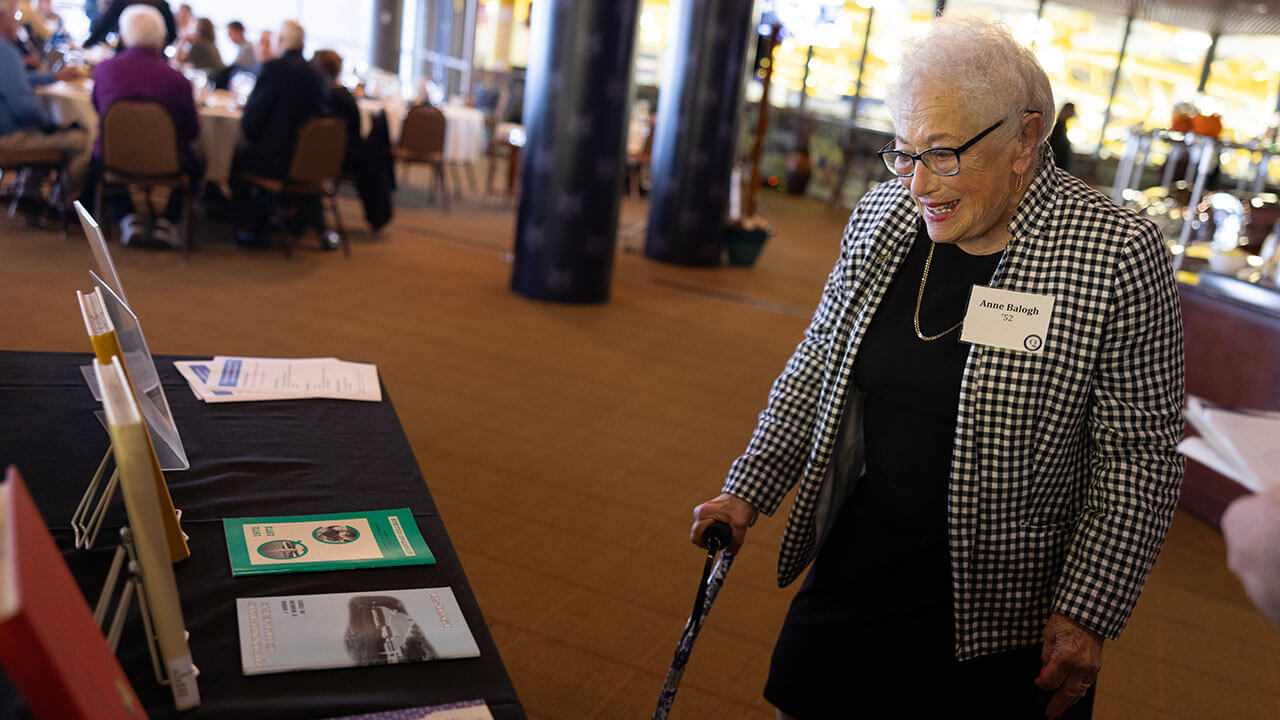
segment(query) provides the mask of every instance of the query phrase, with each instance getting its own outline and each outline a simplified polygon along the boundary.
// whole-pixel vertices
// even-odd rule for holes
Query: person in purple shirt
[[[82,129],[62,129],[57,126],[37,103],[23,61],[13,43],[18,36],[19,22],[16,18],[13,0],[0,0],[0,69],[0,151],[56,150],[63,154],[66,164],[66,185],[67,197],[60,200],[65,203],[79,198],[84,188],[89,166],[90,150],[87,133]],[[35,199],[39,183],[27,182],[23,189],[25,196]]]
[[[196,187],[203,176],[204,162],[191,146],[199,135],[199,121],[191,84],[181,73],[169,67],[163,51],[166,41],[166,27],[161,13],[148,4],[134,4],[125,9],[120,16],[120,34],[126,48],[97,67],[94,74],[93,105],[103,119],[111,105],[121,99],[157,102],[166,110],[174,122],[183,171],[191,176],[192,187]],[[127,243],[137,238],[144,228],[135,215],[132,201],[127,193],[112,195],[109,199],[114,217],[121,219],[121,238]],[[157,239],[167,242],[174,241],[174,226],[181,214],[182,196],[171,192],[164,216],[155,221]],[[93,148],[95,163],[100,165],[102,154],[102,130]]]

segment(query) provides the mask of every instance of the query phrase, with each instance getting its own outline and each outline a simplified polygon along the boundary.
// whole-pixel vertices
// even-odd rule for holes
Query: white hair
[[[293,20],[285,20],[282,24],[277,36],[277,45],[280,50],[300,50],[304,47],[305,41],[305,32],[302,26],[297,22]]]
[[[981,127],[1002,119],[1007,120],[1001,134],[1014,138],[1027,111],[1041,113],[1043,124],[1038,143],[1041,153],[1052,130],[1055,108],[1052,90],[1047,75],[1030,49],[1016,41],[1007,25],[999,21],[977,16],[962,15],[935,18],[925,33],[904,41],[899,77],[890,85],[886,94],[886,104],[896,127],[901,109],[899,101],[902,95],[924,83],[943,82],[972,110],[976,125]]]
[[[133,4],[125,8],[119,17],[119,33],[125,47],[144,47],[159,50],[163,49],[167,42],[167,30],[164,19],[159,10],[148,4]]]

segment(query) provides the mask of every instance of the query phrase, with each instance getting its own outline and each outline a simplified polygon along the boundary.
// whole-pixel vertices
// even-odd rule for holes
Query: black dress
[[[972,285],[989,283],[1001,255],[971,256],[951,244],[933,244],[921,225],[910,252],[868,328],[854,365],[855,382],[866,395],[864,416],[867,468],[849,497],[792,604],[775,648],[764,697],[795,718],[922,717],[929,715],[964,717],[966,708],[982,707],[984,718],[1033,717],[1036,702],[1041,719],[1049,694],[1038,691],[1031,682],[1039,671],[1039,646],[959,664],[955,659],[946,503],[961,376],[970,345],[959,342],[959,329],[929,342],[916,337],[913,321],[926,260],[933,245],[933,255],[919,315],[920,330],[927,337],[941,333],[962,320]],[[1004,702],[1027,703],[1006,712],[987,700],[993,692]]]

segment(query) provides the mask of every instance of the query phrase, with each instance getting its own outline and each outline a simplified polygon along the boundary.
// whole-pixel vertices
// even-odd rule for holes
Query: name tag
[[[960,341],[1031,353],[1040,353],[1045,344],[1055,301],[1053,296],[1012,291],[975,285],[972,290],[963,324]]]

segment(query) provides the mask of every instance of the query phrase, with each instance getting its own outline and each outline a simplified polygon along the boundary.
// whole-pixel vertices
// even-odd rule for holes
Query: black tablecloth
[[[193,657],[200,671],[201,707],[177,713],[168,688],[155,683],[136,607],[120,641],[119,657],[151,718],[315,718],[484,698],[497,719],[525,716],[386,391],[381,403],[327,400],[205,404],[196,399],[167,356],[155,360],[191,465],[190,470],[165,473],[175,505],[180,509],[192,556],[174,566]],[[238,597],[432,587],[451,586],[480,648],[480,658],[244,677],[241,672],[234,599]],[[121,499],[115,498],[94,551],[73,551],[68,520],[108,445],[108,435],[93,413],[98,408],[78,369],[92,360],[89,354],[0,352],[0,467],[17,464],[91,606],[95,602],[125,518]],[[242,577],[232,578],[221,522],[226,517],[290,515],[394,508],[409,507],[437,561],[436,565]],[[21,703],[6,679],[0,678],[0,718],[22,717]]]

